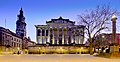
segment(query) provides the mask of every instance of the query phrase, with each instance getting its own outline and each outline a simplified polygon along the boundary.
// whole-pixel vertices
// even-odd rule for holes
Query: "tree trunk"
[[[90,43],[90,49],[89,47],[90,55],[93,55],[93,45],[94,44]]]
[[[89,49],[90,55],[93,55],[93,47],[92,38],[90,38],[90,45]]]

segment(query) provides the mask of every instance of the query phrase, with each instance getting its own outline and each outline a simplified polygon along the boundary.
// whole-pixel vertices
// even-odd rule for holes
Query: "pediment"
[[[46,21],[46,23],[58,23],[56,24],[60,23],[58,24],[70,23],[74,24],[76,22],[71,21],[68,19],[63,19],[61,16],[57,19],[51,19],[51,21]]]

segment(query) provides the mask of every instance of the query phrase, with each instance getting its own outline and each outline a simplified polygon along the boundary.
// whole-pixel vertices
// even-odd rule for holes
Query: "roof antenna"
[[[20,5],[22,10],[22,0],[20,0]]]

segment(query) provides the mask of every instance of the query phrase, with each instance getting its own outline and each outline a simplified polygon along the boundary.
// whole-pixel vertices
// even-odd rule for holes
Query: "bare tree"
[[[85,32],[88,38],[88,40],[90,44],[90,49],[89,47],[90,54],[93,54],[92,48],[93,50],[93,44],[94,40],[98,34],[102,31],[106,29],[109,29],[109,25],[108,27],[112,15],[115,14],[115,15],[119,13],[118,11],[111,8],[110,8],[109,4],[108,6],[103,5],[105,6],[97,6],[97,8],[93,10],[85,11],[87,12],[80,14],[82,15],[78,15],[80,24],[82,24],[87,27],[85,27]]]

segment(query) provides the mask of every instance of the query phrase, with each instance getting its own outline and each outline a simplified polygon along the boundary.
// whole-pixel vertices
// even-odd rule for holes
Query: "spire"
[[[23,10],[22,7],[19,11],[18,20],[16,22],[16,34],[21,36],[22,37],[26,37],[26,27],[25,18],[23,14]]]
[[[21,7],[20,14],[21,15],[23,16],[23,11]]]

